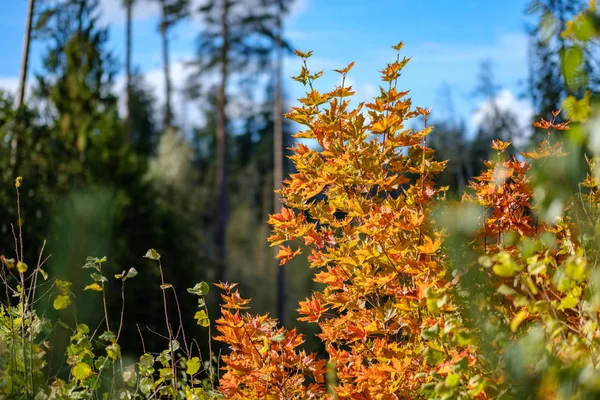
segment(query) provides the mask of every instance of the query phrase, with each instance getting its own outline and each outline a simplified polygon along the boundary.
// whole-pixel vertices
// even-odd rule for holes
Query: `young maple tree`
[[[308,90],[299,107],[293,107],[286,117],[306,127],[295,138],[315,140],[322,150],[316,150],[302,143],[295,144],[291,158],[297,171],[286,180],[281,191],[283,207],[280,213],[269,217],[274,233],[268,240],[274,245],[280,245],[279,258],[282,265],[302,251],[299,246],[295,249],[281,243],[297,241],[308,248],[310,267],[319,270],[314,279],[325,287],[305,301],[300,302],[300,320],[318,324],[321,330],[319,335],[329,355],[329,362],[336,367],[338,384],[334,391],[338,398],[369,399],[412,398],[421,384],[422,372],[427,371],[428,349],[423,342],[421,330],[425,320],[435,318],[427,304],[427,290],[444,288],[447,284],[441,264],[443,257],[438,253],[443,235],[427,218],[434,199],[441,191],[433,185],[435,176],[444,169],[445,163],[434,160],[434,151],[427,147],[427,136],[433,128],[427,124],[428,110],[412,106],[408,93],[397,89],[398,78],[409,59],[400,57],[401,43],[393,47],[398,53],[397,59],[381,71],[383,84],[374,102],[350,108],[352,88],[344,85],[353,63],[338,71],[343,82],[332,91],[323,93],[316,90],[314,84],[323,72],[311,73],[306,63],[311,53],[296,52],[304,61],[301,73],[294,79],[304,84]],[[409,119],[423,117],[423,129],[415,131],[407,126]]]
[[[314,354],[307,355],[304,351],[296,351],[304,341],[303,337],[294,330],[289,331],[277,326],[277,320],[269,319],[266,315],[255,317],[249,314],[242,314],[241,310],[247,309],[250,301],[241,297],[235,288],[236,284],[221,283],[216,285],[226,292],[222,295],[221,317],[216,322],[216,327],[220,334],[214,339],[227,343],[232,353],[222,356],[224,374],[219,381],[219,389],[227,399],[322,399],[326,394],[324,383],[325,360],[316,360]]]

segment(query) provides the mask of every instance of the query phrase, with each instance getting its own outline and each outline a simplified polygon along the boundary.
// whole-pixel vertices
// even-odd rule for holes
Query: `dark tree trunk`
[[[276,61],[274,70],[275,74],[274,118],[274,146],[273,150],[274,160],[274,190],[276,191],[274,196],[274,212],[277,213],[281,210],[281,195],[277,192],[282,188],[283,174],[283,130],[281,80],[283,59],[282,42],[282,13],[281,4],[279,4],[277,19],[276,54]],[[277,313],[279,321],[283,325],[285,324],[286,298],[286,288],[285,269],[277,264]]]
[[[223,41],[220,58],[220,84],[218,89],[217,110],[217,126],[216,135],[217,143],[216,178],[217,200],[217,221],[215,235],[215,242],[216,256],[219,269],[219,279],[224,282],[227,280],[227,253],[226,244],[227,234],[228,212],[227,161],[227,139],[226,96],[226,90],[228,74],[229,30],[228,22],[229,6],[229,0],[223,0],[221,14],[221,32]]]
[[[172,117],[171,90],[170,67],[168,43],[168,30],[165,0],[161,0],[162,12],[162,19],[160,27],[162,43],[163,62],[163,66],[165,82],[165,97],[166,101],[165,106],[165,111],[164,124],[167,131],[170,131],[172,127]]]
[[[131,64],[132,42],[131,38],[132,36],[132,12],[133,0],[126,0],[126,90],[127,112],[126,120],[127,132],[128,137],[131,139],[132,133],[132,111],[131,96],[132,90],[131,77],[132,69]]]
[[[29,58],[30,43],[31,39],[32,21],[35,3],[35,0],[29,0],[26,17],[25,28],[23,43],[22,56],[20,73],[18,94],[17,97],[17,108],[21,108],[24,102],[24,97],[25,93]],[[11,142],[11,158],[10,162],[12,166],[16,165],[18,145],[18,137],[16,133],[14,133]]]

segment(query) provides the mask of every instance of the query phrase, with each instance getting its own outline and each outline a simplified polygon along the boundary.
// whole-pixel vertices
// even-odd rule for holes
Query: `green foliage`
[[[179,314],[179,329],[174,333],[168,315],[166,297],[164,302],[165,319],[169,334],[168,347],[156,357],[147,353],[143,354],[136,363],[126,365],[119,342],[123,325],[123,315],[125,303],[125,282],[135,278],[139,274],[134,267],[115,275],[114,280],[121,283],[121,317],[116,333],[111,330],[109,312],[106,306],[109,280],[102,272],[108,261],[106,257],[88,257],[82,268],[93,271],[90,275],[92,283],[85,288],[101,292],[104,307],[102,320],[93,332],[88,325],[81,323],[70,326],[61,320],[38,315],[34,304],[47,297],[52,298],[55,310],[64,310],[72,306],[72,298],[76,297],[70,282],[43,275],[44,283],[37,283],[42,265],[42,252],[36,268],[24,268],[25,263],[17,251],[17,260],[0,257],[2,281],[7,294],[12,293],[19,299],[15,305],[0,303],[0,398],[73,399],[119,398],[136,399],[148,398],[154,395],[191,399],[217,399],[222,397],[215,389],[214,365],[211,352],[209,361],[203,362],[200,354],[194,355],[199,349],[190,346],[182,329],[181,311],[177,302]],[[69,375],[62,377],[51,376],[48,372],[48,360],[58,350],[46,339],[56,331],[68,332],[70,336],[62,368],[68,367]],[[209,291],[208,283],[202,282],[187,290],[200,298],[198,304],[202,318],[199,322],[204,327],[209,327],[210,323],[204,297]],[[20,275],[22,281],[16,286],[11,286],[6,276],[14,271]],[[160,256],[155,249],[149,249],[145,257],[159,262]],[[161,289],[172,288],[162,280]],[[17,179],[16,186],[18,196],[21,181]],[[50,289],[42,292],[42,286],[50,285]],[[17,244],[22,245],[20,235]],[[158,265],[162,278],[162,266]],[[99,330],[104,323],[105,330]],[[21,234],[21,224],[18,228]]]

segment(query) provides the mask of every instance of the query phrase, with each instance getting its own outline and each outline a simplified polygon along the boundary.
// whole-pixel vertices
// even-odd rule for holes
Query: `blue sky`
[[[498,102],[503,106],[517,111],[524,121],[528,118],[531,108],[526,100],[517,99],[524,90],[524,82],[527,76],[527,38],[525,32],[526,17],[524,13],[527,0],[458,0],[297,0],[293,10],[287,21],[286,30],[293,46],[304,51],[314,50],[310,65],[317,69],[325,69],[326,76],[322,81],[322,88],[327,89],[338,82],[338,76],[331,69],[344,67],[351,61],[357,62],[348,79],[357,92],[358,100],[375,95],[379,81],[379,70],[395,56],[390,47],[400,41],[405,42],[404,54],[412,57],[398,86],[410,90],[414,103],[425,107],[434,106],[434,117],[447,118],[449,114],[447,103],[440,94],[444,85],[451,89],[456,117],[465,119],[471,128],[480,117],[483,101],[472,94],[476,85],[480,61],[487,59],[492,60],[496,81],[504,90],[499,95]],[[157,30],[158,10],[147,0],[139,0],[134,15],[134,64],[146,73],[147,79],[155,88],[160,102],[162,82],[160,44]],[[19,69],[26,0],[11,0],[0,3],[0,47],[2,54],[0,65],[0,87],[15,90]],[[196,18],[180,24],[171,34],[173,80],[176,88],[182,87],[185,74],[183,63],[193,57],[195,37],[200,25]],[[110,24],[110,49],[122,59],[124,44],[124,13],[120,5],[122,0],[101,0],[104,23]],[[40,70],[43,44],[35,43],[32,52],[31,72]],[[179,98],[181,112],[194,122],[197,107]],[[296,74],[299,62],[291,56],[286,62],[285,76]],[[295,98],[302,94],[302,86],[288,79],[287,92]],[[117,91],[123,82],[121,77],[116,85]]]

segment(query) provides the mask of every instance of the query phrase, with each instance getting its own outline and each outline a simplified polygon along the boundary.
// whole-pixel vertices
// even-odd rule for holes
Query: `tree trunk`
[[[281,209],[281,195],[277,192],[282,188],[283,172],[283,134],[281,80],[283,59],[282,44],[282,15],[281,4],[280,2],[277,17],[276,55],[275,72],[274,120],[274,146],[273,150],[274,158],[274,190],[276,191],[274,195],[274,213],[278,213]],[[277,264],[277,313],[280,324],[285,325],[286,286],[285,269]]]
[[[24,37],[23,44],[21,65],[19,83],[17,102],[17,108],[21,108],[24,102],[24,98],[26,86],[28,67],[30,45],[33,13],[34,11],[35,0],[29,0],[26,17]],[[11,142],[11,157],[10,162],[12,166],[16,165],[18,145],[18,138],[16,132],[13,132],[13,136]]]
[[[131,97],[132,89],[131,78],[132,70],[131,63],[132,43],[131,39],[132,33],[132,12],[133,0],[126,0],[126,97],[127,113],[126,118],[127,136],[130,140],[132,136],[132,110]]]
[[[222,0],[221,23],[221,33],[223,42],[221,50],[220,63],[221,68],[220,75],[220,84],[218,89],[217,108],[217,128],[216,132],[217,140],[216,180],[217,198],[217,221],[215,233],[215,244],[217,263],[219,270],[219,279],[224,282],[227,280],[227,251],[226,246],[228,215],[227,159],[227,135],[226,126],[227,122],[226,113],[226,90],[228,74],[229,32],[228,20],[229,8],[229,0]]]
[[[166,97],[164,124],[167,131],[170,131],[172,127],[172,116],[171,93],[170,65],[169,61],[168,38],[167,34],[168,32],[165,0],[161,0],[162,12],[162,18],[160,27],[162,43],[163,60],[163,64],[165,83],[165,99]]]

